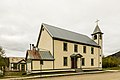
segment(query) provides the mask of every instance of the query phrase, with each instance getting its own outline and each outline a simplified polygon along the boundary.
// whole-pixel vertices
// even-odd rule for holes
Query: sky
[[[40,29],[42,23],[46,23],[57,27],[69,30],[75,32],[79,33],[84,34],[90,37],[93,32],[96,25],[95,21],[98,19],[99,20],[99,26],[101,30],[104,34],[103,43],[103,53],[105,56],[110,55],[120,50],[120,43],[119,45],[120,37],[120,31],[119,33],[120,25],[120,4],[119,6],[120,0],[0,0],[0,46],[1,46],[5,49],[6,55],[7,56],[16,56],[25,57],[26,51],[28,48],[29,50],[29,44],[31,43],[36,45]]]

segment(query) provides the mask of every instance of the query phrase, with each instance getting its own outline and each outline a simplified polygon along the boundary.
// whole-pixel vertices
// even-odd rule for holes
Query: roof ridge
[[[80,33],[79,33],[69,30],[61,28],[51,25],[45,23],[41,23],[44,25],[44,24],[49,26],[50,28],[51,26],[62,30],[63,30],[71,32],[77,34],[85,36],[88,36]]]
[[[100,46],[98,44],[89,37],[87,35],[81,34],[76,32],[61,28],[50,25],[43,23],[42,22],[42,26],[44,26],[50,35],[52,37],[57,39],[61,39],[70,41],[79,43],[89,45],[96,46]]]

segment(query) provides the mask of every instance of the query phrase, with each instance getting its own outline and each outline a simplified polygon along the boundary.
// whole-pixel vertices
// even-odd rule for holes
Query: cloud
[[[26,52],[24,52],[13,50],[5,49],[6,58],[7,57],[25,57],[26,56]],[[19,55],[18,56],[18,54],[19,54]]]
[[[120,45],[118,44],[120,39],[118,36],[120,35],[119,31],[120,27],[119,29],[120,22],[119,24],[120,18],[120,4],[119,6],[120,1],[118,0],[0,0],[0,45],[1,45],[7,49],[5,50],[9,50],[14,52],[19,51],[23,52],[29,48],[29,44],[32,43],[36,44],[38,36],[41,23],[47,23],[51,25],[57,26],[61,28],[62,28],[76,32],[88,35],[90,37],[92,36],[90,35],[93,31],[95,27],[95,21],[96,19],[100,19],[100,23],[99,24],[101,29],[104,33],[104,54],[107,55],[119,50],[119,47]]]

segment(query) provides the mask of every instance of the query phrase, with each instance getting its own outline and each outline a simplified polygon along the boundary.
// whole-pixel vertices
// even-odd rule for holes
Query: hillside
[[[114,54],[113,54],[109,56],[120,58],[120,51],[118,52],[117,52]]]

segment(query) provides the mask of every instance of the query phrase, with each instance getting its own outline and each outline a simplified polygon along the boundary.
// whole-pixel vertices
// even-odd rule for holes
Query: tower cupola
[[[102,36],[103,34],[98,25],[98,22],[99,20],[96,21],[96,26],[94,30],[92,35],[92,39],[100,46],[102,47]]]

